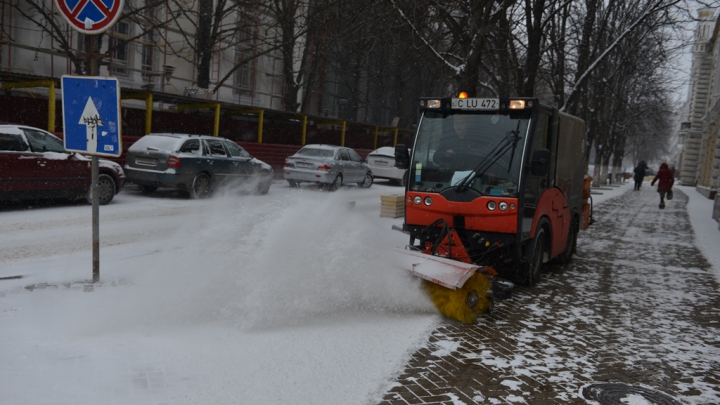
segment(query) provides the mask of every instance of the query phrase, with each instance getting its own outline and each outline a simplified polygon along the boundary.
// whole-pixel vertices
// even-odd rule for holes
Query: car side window
[[[185,153],[197,155],[199,156],[202,155],[202,151],[200,141],[196,139],[192,140],[187,140],[181,147],[179,151],[181,153]]]
[[[27,129],[22,129],[27,138],[34,152],[55,152],[66,153],[63,143],[60,139],[50,134],[35,130]]]
[[[15,134],[8,134],[0,133],[0,151],[19,151],[17,152],[27,151],[28,146],[23,139],[21,135]]]
[[[362,162],[363,160],[359,154],[355,151],[351,149],[349,149],[348,152],[350,156],[350,159],[355,162]]]
[[[233,142],[224,142],[224,143],[230,154],[233,157],[250,158],[250,154],[240,146]]]
[[[339,157],[340,155],[340,160],[345,161],[349,161],[350,159],[349,154],[348,156],[348,151],[344,149],[343,148],[340,152]]]
[[[206,142],[209,148],[211,157],[212,156],[225,157],[227,157],[227,153],[224,148],[222,142],[218,140],[206,140]]]

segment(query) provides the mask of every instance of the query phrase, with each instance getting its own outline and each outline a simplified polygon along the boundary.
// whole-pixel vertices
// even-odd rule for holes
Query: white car
[[[387,179],[392,181],[399,185],[404,186],[406,181],[406,169],[400,169],[395,166],[395,147],[386,146],[377,149],[371,152],[367,156],[367,165],[371,168],[374,178]]]

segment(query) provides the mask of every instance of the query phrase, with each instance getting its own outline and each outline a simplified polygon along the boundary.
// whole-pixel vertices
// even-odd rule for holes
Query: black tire
[[[367,172],[365,176],[365,178],[363,182],[358,183],[359,186],[363,188],[368,188],[372,186],[374,180],[372,174],[369,172]]]
[[[527,286],[531,286],[537,283],[540,279],[543,266],[543,258],[546,247],[546,243],[545,232],[543,228],[539,228],[536,233],[532,243],[532,250],[528,252],[531,256],[527,262],[522,264],[518,282],[523,285]]]
[[[327,187],[329,191],[335,191],[339,189],[342,185],[342,177],[341,175],[337,175],[333,182],[329,184],[328,185]]]
[[[200,173],[194,178],[193,183],[190,190],[190,197],[193,199],[199,199],[206,198],[210,195],[211,191],[211,181],[209,176],[204,173]]]
[[[268,193],[272,183],[272,181],[260,181],[257,188],[256,193],[260,195],[264,195]]]
[[[156,191],[159,188],[156,186],[148,186],[144,185],[146,186],[141,186],[141,192],[145,194],[151,193]]]
[[[573,254],[575,253],[577,241],[577,222],[573,221],[570,225],[567,242],[565,250],[556,258],[556,262],[560,264],[568,264],[572,259]]]
[[[300,182],[292,180],[288,180],[289,187],[291,188],[295,188],[299,187]]]
[[[98,193],[99,205],[106,205],[110,203],[114,198],[116,191],[116,187],[115,183],[111,175],[101,173],[98,177],[98,187],[97,185]],[[86,200],[87,199],[88,204],[92,204],[92,188],[88,189]]]

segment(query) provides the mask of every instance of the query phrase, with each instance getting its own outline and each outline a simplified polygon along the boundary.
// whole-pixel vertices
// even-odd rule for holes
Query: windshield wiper
[[[467,189],[472,181],[476,178],[482,175],[510,150],[512,149],[513,155],[518,141],[519,141],[519,130],[520,122],[518,119],[518,126],[516,130],[512,130],[505,134],[505,136],[471,172],[457,184],[456,191],[461,192]],[[510,164],[512,163],[512,158],[511,156]],[[509,165],[508,172],[510,169]]]

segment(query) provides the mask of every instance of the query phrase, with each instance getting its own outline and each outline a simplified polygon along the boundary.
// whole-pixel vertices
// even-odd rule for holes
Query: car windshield
[[[171,152],[175,152],[177,147],[178,141],[179,138],[174,137],[162,136],[158,136],[146,135],[137,140],[130,148],[130,150],[142,150],[151,149],[155,150]]]
[[[439,192],[454,185],[460,189],[471,188],[484,195],[509,196],[516,197],[524,147],[530,120],[529,114],[518,116],[489,112],[485,113],[426,111],[419,126],[412,159],[409,189],[416,191],[432,191]]]
[[[317,157],[325,157],[330,158],[334,156],[334,150],[330,149],[326,149],[310,147],[304,147],[295,154],[300,156]]]

